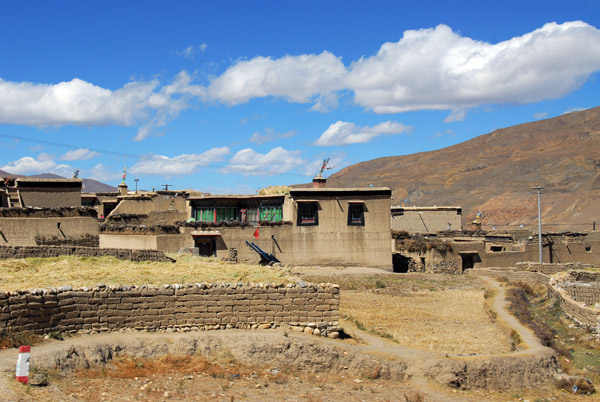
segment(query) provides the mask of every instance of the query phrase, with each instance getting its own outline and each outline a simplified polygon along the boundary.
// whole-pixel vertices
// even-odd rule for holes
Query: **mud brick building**
[[[245,242],[252,242],[284,263],[296,265],[346,265],[369,266],[390,268],[392,261],[390,217],[391,193],[389,188],[314,188],[293,188],[289,194],[267,195],[232,195],[218,196],[199,194],[187,194],[170,201],[172,217],[186,222],[172,222],[177,234],[164,227],[152,233],[141,233],[132,226],[128,231],[126,227],[106,227],[100,233],[100,247],[147,248],[173,252],[183,248],[195,248],[200,255],[227,259],[234,249],[239,259],[255,262],[260,259],[259,255],[249,248]],[[126,202],[155,204],[162,199],[145,200],[132,198],[121,202],[111,215],[121,211],[133,212],[142,211],[142,207],[125,207]],[[148,207],[145,219],[158,212]]]

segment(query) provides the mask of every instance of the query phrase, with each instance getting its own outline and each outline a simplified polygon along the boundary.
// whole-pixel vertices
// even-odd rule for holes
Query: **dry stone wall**
[[[41,247],[35,246],[16,246],[12,247],[2,246],[0,249],[0,259],[44,258],[63,256],[65,255],[70,256],[92,257],[111,256],[122,260],[141,261],[175,262],[174,260],[166,256],[163,251],[153,250],[134,250],[128,249],[85,247],[73,246],[45,246]]]
[[[589,267],[592,266],[588,264],[576,263],[550,263],[528,262],[519,262],[515,264],[516,269],[520,271],[526,271],[539,272],[550,275],[562,272]]]
[[[596,304],[600,304],[600,284],[582,283],[571,283],[568,282],[561,284],[561,287],[566,293],[569,297],[578,302],[583,303],[589,306],[595,306]]]
[[[301,281],[296,284],[279,285],[261,284],[211,284],[205,283],[182,285],[166,285],[159,287],[150,285],[107,287],[102,284],[90,289],[84,288],[74,290],[69,286],[53,289],[10,292],[0,292],[0,330],[21,331],[27,330],[36,333],[90,331],[108,331],[126,328],[140,330],[181,329],[267,328],[281,324],[311,328],[327,328],[329,324],[336,324],[339,318],[339,286],[330,284],[314,285]]]

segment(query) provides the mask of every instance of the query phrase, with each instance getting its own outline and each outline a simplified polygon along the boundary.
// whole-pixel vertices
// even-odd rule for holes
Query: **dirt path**
[[[494,302],[494,309],[498,315],[507,325],[518,333],[523,343],[526,347],[518,351],[513,352],[512,355],[535,354],[540,353],[548,350],[548,348],[542,345],[539,340],[531,330],[520,323],[517,318],[510,313],[508,309],[508,303],[506,300],[506,294],[505,287],[501,286],[499,282],[491,278],[485,277],[478,277],[497,292]]]

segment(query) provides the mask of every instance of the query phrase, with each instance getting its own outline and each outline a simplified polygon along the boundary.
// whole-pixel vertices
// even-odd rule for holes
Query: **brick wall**
[[[0,292],[0,330],[22,331],[27,330],[35,333],[89,331],[106,331],[130,328],[138,330],[176,328],[208,329],[269,327],[274,324],[330,323],[339,320],[339,286],[327,284],[316,285],[299,282],[297,284],[279,285],[249,284],[207,284],[150,286],[152,285],[84,288],[74,291],[69,286],[55,289],[9,292]]]
[[[173,260],[165,255],[164,252],[156,250],[137,250],[110,248],[104,249],[93,247],[65,246],[14,246],[14,247],[0,246],[0,259],[44,258],[51,257],[56,257],[66,255],[89,257],[112,256],[122,260],[141,261],[173,262]]]

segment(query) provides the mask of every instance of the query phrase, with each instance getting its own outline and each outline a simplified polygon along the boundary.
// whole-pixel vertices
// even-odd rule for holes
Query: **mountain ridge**
[[[393,188],[393,203],[398,204],[406,200],[409,205],[427,206],[440,205],[462,205],[464,213],[463,225],[467,226],[479,210],[484,213],[484,223],[493,226],[518,227],[522,224],[531,227],[537,219],[537,196],[530,188],[537,185],[545,186],[542,219],[556,230],[572,230],[591,229],[594,220],[600,221],[600,147],[600,107],[500,129],[442,149],[401,156],[388,156],[351,165],[328,177],[328,187],[343,187],[385,186]]]

